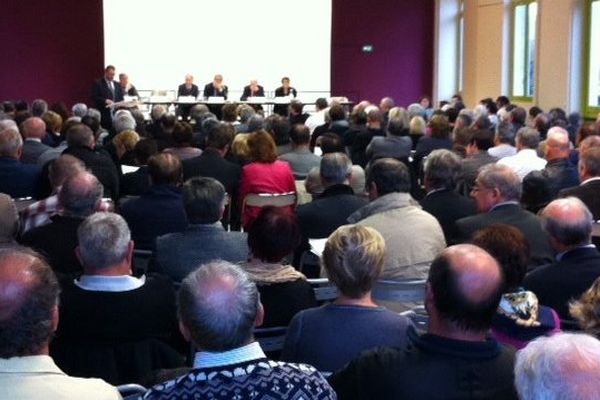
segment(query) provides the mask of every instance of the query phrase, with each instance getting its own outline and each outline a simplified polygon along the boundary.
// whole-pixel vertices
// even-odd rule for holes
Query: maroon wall
[[[102,0],[9,0],[4,2],[0,16],[0,30],[2,62],[0,66],[0,99],[20,99],[31,100],[40,97],[50,101],[63,100],[69,106],[78,101],[89,102],[92,81],[101,75],[103,64],[103,27]],[[344,95],[355,101],[366,99],[376,101],[389,94],[401,105],[407,105],[423,94],[431,94],[432,82],[434,0],[332,0],[333,19],[332,24],[331,88],[334,95]],[[361,53],[363,44],[373,44],[374,52],[370,54]]]
[[[103,53],[103,25],[102,0],[9,0],[3,2],[0,14],[0,37],[2,41],[0,52],[2,59],[0,66],[0,100],[10,99],[14,100],[23,99],[30,101],[39,97],[51,102],[62,100],[69,106],[78,101],[90,102],[92,84],[94,79],[102,75]]]
[[[347,96],[354,101],[366,99],[376,103],[384,96],[392,96],[399,105],[405,106],[417,100],[421,95],[431,95],[433,76],[434,19],[434,0],[349,0],[333,0],[332,9],[332,36],[331,89],[333,95]],[[373,53],[362,53],[363,44],[371,44],[375,47]]]

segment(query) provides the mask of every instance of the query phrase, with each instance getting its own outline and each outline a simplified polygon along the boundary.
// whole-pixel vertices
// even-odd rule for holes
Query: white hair
[[[521,400],[588,400],[597,399],[600,386],[600,341],[590,335],[570,333],[563,333],[548,337],[541,337],[531,342],[523,349],[517,353],[515,368],[515,384]]]
[[[116,132],[118,133],[122,132],[126,130],[135,130],[136,124],[135,120],[132,116],[130,112],[126,111],[125,113],[116,114],[113,120],[113,125]]]
[[[78,229],[79,253],[84,267],[89,273],[89,270],[94,271],[113,266],[126,258],[131,238],[130,230],[125,220],[120,215],[109,212],[96,212],[85,219],[81,224]]]

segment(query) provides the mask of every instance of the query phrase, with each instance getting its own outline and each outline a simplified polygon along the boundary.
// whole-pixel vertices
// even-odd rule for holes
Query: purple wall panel
[[[332,95],[346,96],[355,102],[365,99],[378,103],[383,96],[392,96],[399,105],[405,106],[415,101],[422,95],[430,95],[432,90],[434,27],[434,0],[372,0],[368,2],[361,0],[333,0],[331,80]],[[366,44],[372,44],[375,50],[371,53],[362,53],[362,46]]]
[[[4,2],[0,16],[0,38],[2,38],[2,61],[0,69],[0,100],[10,99],[14,100],[23,99],[30,101],[38,97],[46,99],[49,103],[61,100],[69,107],[80,100],[90,104],[92,81],[102,75],[103,53],[103,25],[102,0],[62,0],[58,1],[38,0],[9,0]]]

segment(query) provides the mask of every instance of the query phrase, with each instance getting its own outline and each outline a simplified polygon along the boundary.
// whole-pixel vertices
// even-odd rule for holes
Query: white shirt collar
[[[600,180],[600,177],[594,177],[587,179],[580,183],[581,186],[593,181]]]
[[[78,279],[74,279],[74,284],[82,289],[92,291],[117,292],[123,292],[137,289],[144,285],[146,277],[137,278],[130,275],[114,276],[83,275]]]
[[[235,364],[254,360],[266,357],[258,342],[253,342],[249,344],[232,350],[217,353],[200,351],[195,354],[193,368],[209,368]]]

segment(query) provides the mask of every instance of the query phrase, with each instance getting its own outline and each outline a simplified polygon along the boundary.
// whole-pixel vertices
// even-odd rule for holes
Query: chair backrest
[[[274,194],[270,193],[253,193],[246,195],[243,201],[243,209],[247,206],[254,207],[264,207],[268,206],[283,207],[291,206],[296,204],[296,192],[287,192],[285,193],[278,193]]]
[[[376,300],[386,301],[400,303],[418,303],[423,302],[425,295],[425,288],[426,280],[422,279],[416,280],[405,280],[399,281],[379,280],[374,287],[372,291],[372,297]]]
[[[592,225],[592,237],[600,237],[600,221],[594,221]]]
[[[255,338],[259,343],[261,347],[265,353],[279,352],[283,349],[287,327],[274,327],[270,328],[255,328],[254,333]]]
[[[331,282],[326,278],[319,278],[315,279],[308,279],[308,281],[311,285],[313,289],[317,302],[321,303],[326,302],[331,302],[337,299],[339,295],[337,287]]]
[[[243,218],[246,207],[260,207],[260,208],[268,206],[282,207],[295,206],[297,197],[295,192],[287,192],[285,193],[251,193],[245,196],[242,203],[241,214]]]
[[[134,249],[132,270],[134,271],[134,275],[139,276],[147,273],[148,269],[148,264],[150,259],[152,255],[152,251],[150,250]]]

